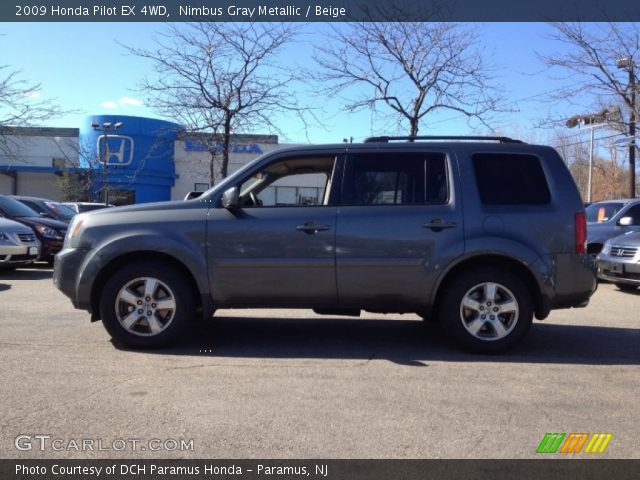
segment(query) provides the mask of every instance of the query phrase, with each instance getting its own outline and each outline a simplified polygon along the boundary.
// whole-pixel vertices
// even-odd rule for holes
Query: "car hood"
[[[23,224],[15,221],[3,218],[0,218],[0,232],[9,233],[34,233],[31,229]]]
[[[55,229],[61,231],[65,232],[69,226],[66,223],[56,220],[46,218],[42,217],[18,217],[17,220],[23,223],[31,226],[40,225],[44,225]]]
[[[91,216],[95,218],[101,217],[107,217],[113,215],[118,215],[124,213],[131,213],[142,212],[175,210],[193,208],[193,206],[199,202],[200,207],[202,204],[203,200],[196,199],[188,201],[182,201],[178,200],[148,203],[106,208],[81,213],[83,217]]]
[[[637,247],[640,247],[640,230],[636,230],[638,231],[633,231],[626,234],[620,235],[615,237],[611,239],[611,243],[617,245],[625,245]]]

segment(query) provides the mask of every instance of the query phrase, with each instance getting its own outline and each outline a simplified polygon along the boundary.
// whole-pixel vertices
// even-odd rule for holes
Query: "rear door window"
[[[472,160],[481,201],[484,205],[541,205],[550,203],[550,192],[546,178],[538,157],[524,154],[484,153],[473,155]]]
[[[391,153],[352,154],[348,157],[341,203],[348,205],[396,205],[441,204],[446,203],[448,196],[448,188],[446,158],[444,154]]]

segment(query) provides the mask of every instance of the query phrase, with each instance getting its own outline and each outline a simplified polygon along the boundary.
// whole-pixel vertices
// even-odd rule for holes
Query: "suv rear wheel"
[[[114,339],[128,346],[139,348],[151,348],[163,346],[175,340],[194,315],[194,303],[183,274],[175,269],[156,262],[145,261],[129,264],[117,271],[105,284],[100,301],[100,310],[105,328]]]
[[[515,346],[526,334],[530,327],[533,317],[533,310],[531,296],[523,282],[516,276],[509,272],[487,268],[480,268],[463,272],[447,286],[440,304],[439,315],[443,327],[449,338],[467,350],[479,353],[501,353]]]

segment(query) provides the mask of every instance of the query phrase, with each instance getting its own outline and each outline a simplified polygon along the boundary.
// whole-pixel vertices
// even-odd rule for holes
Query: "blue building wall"
[[[135,203],[142,203],[171,200],[171,190],[175,183],[174,144],[177,134],[184,129],[181,125],[156,119],[119,115],[87,116],[80,129],[79,138],[81,166],[93,169],[94,181],[94,197],[98,202],[104,199],[102,192],[103,186],[108,180],[109,190],[131,191],[135,193]],[[106,136],[109,148],[105,150],[105,132],[95,130],[92,126],[92,122],[96,122],[101,127],[107,121],[112,125]],[[114,131],[114,125],[118,122],[122,122],[122,128]],[[106,169],[103,161],[108,155],[108,160]]]

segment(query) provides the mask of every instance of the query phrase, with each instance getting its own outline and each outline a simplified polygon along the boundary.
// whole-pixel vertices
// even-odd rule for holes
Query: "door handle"
[[[296,226],[296,230],[304,232],[308,234],[315,234],[319,232],[319,231],[323,231],[330,230],[331,226],[326,224],[320,224],[310,221],[300,225]]]
[[[444,229],[453,228],[457,226],[457,222],[451,222],[440,219],[434,219],[424,224],[423,227],[430,229],[435,232],[438,232]]]

